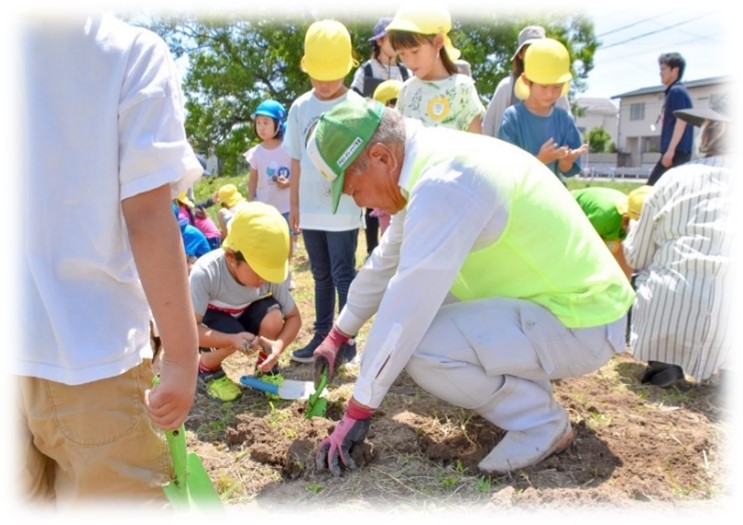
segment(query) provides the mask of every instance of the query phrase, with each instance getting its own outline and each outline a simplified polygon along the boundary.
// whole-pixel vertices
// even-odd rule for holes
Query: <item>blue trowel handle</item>
[[[275,384],[263,381],[253,376],[247,376],[245,375],[240,377],[240,383],[247,387],[269,393],[274,394],[278,394],[279,390],[279,386]]]

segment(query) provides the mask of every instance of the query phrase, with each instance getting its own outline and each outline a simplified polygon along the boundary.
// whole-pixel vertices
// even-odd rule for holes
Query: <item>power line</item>
[[[707,15],[703,15],[700,17],[696,17],[668,26],[649,32],[639,35],[617,42],[610,44],[606,46],[600,46],[602,50],[608,49],[614,47],[642,38],[663,32],[689,23],[693,21],[697,21],[705,16],[709,16],[709,12]]]
[[[660,17],[665,16],[671,12],[671,11],[659,14],[648,18],[642,19],[627,25],[608,31],[600,35],[597,35],[597,38],[601,38],[614,33],[633,27],[637,25]]]

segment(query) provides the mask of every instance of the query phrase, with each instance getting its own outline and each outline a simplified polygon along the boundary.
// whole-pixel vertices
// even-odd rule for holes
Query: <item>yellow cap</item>
[[[268,282],[277,283],[283,282],[288,277],[288,262],[290,242],[288,223],[275,207],[254,200],[240,206],[228,224],[228,233],[222,244],[223,249],[231,249],[236,252],[240,252],[255,273],[262,279]]]
[[[391,100],[398,98],[399,92],[402,85],[401,81],[394,79],[389,79],[380,83],[374,91],[372,98],[377,101],[385,105]]]
[[[245,200],[245,199],[234,184],[227,184],[220,187],[218,191],[218,197],[220,202],[231,208],[239,204]]]
[[[189,199],[185,191],[184,191],[177,196],[176,200],[186,205],[191,208],[195,207],[194,203]]]
[[[461,56],[461,52],[454,47],[448,35],[452,27],[450,12],[443,4],[436,2],[427,2],[425,3],[412,3],[401,6],[386,29],[388,32],[393,30],[411,32],[426,35],[433,35],[442,34],[444,38],[444,44],[447,54],[452,61],[456,60]]]
[[[646,199],[653,187],[648,185],[643,185],[628,193],[626,204],[621,209],[618,205],[618,209],[622,214],[626,213],[633,220],[638,220]]]
[[[570,70],[570,56],[565,46],[558,41],[550,38],[544,38],[537,40],[530,44],[524,56],[524,74],[517,79],[514,92],[519,99],[524,100],[529,96],[529,88],[523,80],[524,75],[530,81],[541,85],[564,84],[561,95],[566,95],[569,90],[569,82],[572,77]]]
[[[305,36],[304,55],[301,60],[301,67],[311,78],[321,81],[337,80],[345,77],[353,67],[358,66],[358,61],[354,60],[352,53],[351,38],[345,26],[340,22],[333,20],[322,20],[313,23],[308,29]]]

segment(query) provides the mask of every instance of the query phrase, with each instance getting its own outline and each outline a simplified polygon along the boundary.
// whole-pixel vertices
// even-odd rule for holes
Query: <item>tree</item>
[[[589,153],[599,153],[608,152],[611,141],[611,136],[608,131],[600,127],[589,129],[587,140],[589,145]]]
[[[215,151],[221,161],[221,174],[236,175],[243,165],[241,154],[256,140],[252,130],[251,113],[262,100],[270,97],[280,101],[289,107],[294,99],[311,88],[308,76],[298,67],[302,58],[305,33],[312,21],[323,18],[337,18],[349,29],[357,58],[364,62],[371,54],[370,38],[372,29],[378,18],[390,13],[346,15],[335,12],[297,8],[289,17],[255,11],[248,15],[238,14],[207,18],[187,15],[150,17],[147,26],[164,38],[176,57],[188,55],[189,65],[183,84],[187,111],[186,130],[199,151]],[[450,35],[454,45],[462,51],[462,57],[470,62],[478,91],[486,106],[497,84],[511,70],[510,58],[515,49],[518,33],[525,25],[544,25],[548,35],[564,43],[574,58],[574,79],[570,87],[573,94],[583,91],[586,77],[593,66],[593,55],[598,45],[594,35],[592,22],[580,14],[541,13],[539,17],[508,17],[501,14],[481,13],[476,20],[469,15],[452,12],[454,26]],[[350,84],[354,70],[347,77],[346,85]]]

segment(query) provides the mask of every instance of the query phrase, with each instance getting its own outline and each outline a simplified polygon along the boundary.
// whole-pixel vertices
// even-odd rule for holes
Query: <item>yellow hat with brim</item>
[[[390,24],[386,28],[387,32],[395,30],[416,33],[426,35],[433,35],[442,34],[444,38],[444,46],[449,57],[453,62],[461,57],[461,51],[454,47],[448,35],[452,27],[451,16],[445,6],[436,2],[432,3],[406,5],[399,8]]]
[[[391,100],[398,98],[402,83],[400,80],[390,79],[380,83],[374,91],[372,97],[374,100],[386,105]]]
[[[238,208],[228,225],[228,233],[222,244],[223,249],[230,249],[241,254],[253,271],[262,279],[268,282],[277,283],[285,281],[288,275],[288,263],[290,244],[288,223],[274,206],[255,201],[245,203]]]
[[[189,199],[186,193],[187,192],[183,192],[178,195],[176,199],[177,201],[186,205],[191,208],[195,207],[194,203]]]
[[[314,23],[309,27],[305,36],[304,55],[301,60],[301,69],[314,79],[321,81],[330,81],[344,78],[353,68],[360,64],[353,58],[350,34],[343,24],[334,20],[322,20]]]
[[[631,220],[639,220],[645,201],[647,197],[652,189],[652,186],[646,185],[642,185],[629,193],[625,202],[617,204],[617,209],[620,214],[627,214]]]
[[[561,96],[567,95],[572,77],[570,70],[570,59],[568,51],[563,44],[556,40],[549,38],[541,38],[530,44],[524,56],[524,73],[518,78],[514,87],[514,93],[521,100],[527,99],[530,92],[529,86],[524,82],[524,76],[531,82],[544,85],[564,84],[562,89]]]
[[[236,206],[246,200],[234,184],[226,184],[219,188],[218,193],[218,197],[219,201],[225,205],[230,208]]]

